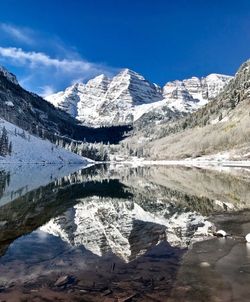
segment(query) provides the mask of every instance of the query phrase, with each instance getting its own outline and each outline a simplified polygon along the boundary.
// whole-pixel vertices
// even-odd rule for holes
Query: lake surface
[[[120,165],[99,165],[87,167],[48,165],[50,166],[28,165],[18,167],[5,165],[0,168],[0,301],[124,301],[244,301],[250,301],[250,245],[246,244],[243,237],[250,232],[250,171],[246,169],[226,168],[222,171],[197,168],[166,166],[131,167]],[[227,238],[217,238],[212,235],[215,230],[221,228],[232,235]]]

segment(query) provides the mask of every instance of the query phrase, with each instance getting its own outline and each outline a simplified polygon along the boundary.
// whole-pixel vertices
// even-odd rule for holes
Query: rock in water
[[[210,267],[210,264],[207,262],[201,262],[200,265],[200,267]]]
[[[249,244],[250,242],[250,233],[248,233],[245,237],[246,240]]]
[[[218,231],[214,234],[218,237],[226,237],[227,235],[227,234],[224,230],[220,230]]]
[[[70,276],[66,275],[67,276],[62,276],[55,282],[55,286],[59,287],[62,286],[63,286],[69,283],[70,281]]]

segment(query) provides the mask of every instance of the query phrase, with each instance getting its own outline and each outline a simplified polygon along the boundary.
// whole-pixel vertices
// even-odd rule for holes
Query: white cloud
[[[55,91],[54,87],[49,85],[45,85],[45,86],[40,87],[41,92],[40,93],[41,96],[45,98],[45,97],[54,93],[55,93]]]
[[[75,58],[54,58],[44,52],[26,51],[21,48],[11,47],[0,47],[0,60],[3,64],[7,63],[8,66],[16,66],[22,69],[22,78],[19,79],[21,84],[26,88],[42,95],[48,95],[52,87],[54,87],[52,91],[64,88],[72,83],[74,83],[80,79],[84,81],[99,74],[103,73],[109,76],[113,75],[118,70],[102,64],[93,63],[80,58],[79,54],[75,54]]]
[[[16,26],[4,23],[1,23],[0,26],[0,30],[16,40],[23,42],[27,44],[33,44],[34,42],[34,40],[33,35],[31,30],[26,28],[16,27]]]
[[[0,23],[0,64],[6,67],[11,71],[16,73],[19,83],[26,89],[37,93],[44,96],[56,91],[64,89],[73,83],[80,82],[84,82],[93,77],[103,73],[108,76],[115,74],[119,70],[100,63],[94,63],[82,58],[77,51],[76,48],[65,45],[61,39],[55,35],[48,35],[27,27],[19,27],[15,25],[4,23]],[[36,50],[39,46],[39,51]]]
[[[26,52],[21,49],[22,48],[8,47],[0,47],[0,55],[3,57],[7,57],[16,61],[19,63],[28,64],[32,67],[37,67],[41,65],[49,67],[54,67],[62,70],[68,72],[74,69],[79,68],[83,71],[86,71],[92,68],[95,68],[94,64],[89,63],[82,60],[75,60],[61,59],[52,58],[49,56],[41,52]]]
[[[89,72],[91,73],[95,71],[99,71],[101,72],[104,68],[104,66],[100,64],[91,63],[87,61],[78,59],[77,60],[71,59],[62,59],[52,58],[48,55],[44,53],[31,51],[26,52],[20,48],[10,47],[0,47],[0,56],[11,59],[15,62],[20,64],[28,64],[31,68],[35,68],[41,66],[48,67],[52,67],[57,69],[66,73],[70,73],[73,71],[77,71],[78,73],[83,72]]]

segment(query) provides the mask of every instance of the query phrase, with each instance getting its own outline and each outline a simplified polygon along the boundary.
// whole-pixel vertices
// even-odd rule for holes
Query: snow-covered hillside
[[[4,120],[0,119],[0,128],[1,132],[4,127],[7,131],[8,140],[12,145],[12,150],[11,154],[4,157],[0,156],[0,163],[88,163],[87,159],[84,158],[66,150],[53,144],[47,140],[43,140],[30,134],[17,126],[8,122]]]
[[[61,108],[86,125],[95,126],[93,127],[127,124],[131,124],[139,119],[146,113],[152,112],[162,120],[162,115],[167,114],[166,110],[170,110],[178,112],[189,112],[197,109],[205,104],[222,90],[232,77],[218,74],[213,74],[201,79],[194,77],[181,81],[177,81],[169,82],[162,88],[148,81],[141,75],[128,69],[124,69],[117,75],[110,79],[103,75],[98,76],[85,84],[79,83],[69,87],[65,90],[49,96],[45,98],[55,106]]]

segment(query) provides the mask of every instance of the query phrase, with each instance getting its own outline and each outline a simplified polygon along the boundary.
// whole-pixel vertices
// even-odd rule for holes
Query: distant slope
[[[0,164],[3,163],[51,163],[55,164],[70,163],[87,164],[88,160],[80,156],[66,150],[60,147],[56,146],[47,140],[43,140],[30,134],[22,129],[10,123],[0,119],[0,128],[1,130],[4,126],[7,131],[8,138],[12,145],[12,150],[11,155],[7,155],[6,157],[0,157]]]
[[[250,61],[246,61],[240,68],[235,76],[220,94],[212,101],[197,111],[178,121],[171,124],[165,124],[157,125],[153,128],[147,129],[146,127],[135,135],[129,142],[136,148],[136,142],[140,136],[141,140],[140,148],[144,148],[144,153],[148,156],[155,159],[171,159],[202,156],[221,152],[230,151],[228,156],[234,157],[249,158],[250,150],[250,76]]]
[[[129,127],[96,128],[90,128],[79,125],[77,121],[69,115],[63,111],[54,107],[54,106],[40,97],[23,89],[17,82],[14,75],[2,68],[0,68],[0,117],[30,132],[41,136],[41,133],[50,139],[51,139],[54,134],[61,136],[66,136],[73,139],[80,140],[85,140],[91,142],[104,142],[117,143],[122,139],[124,132],[129,130]]]

